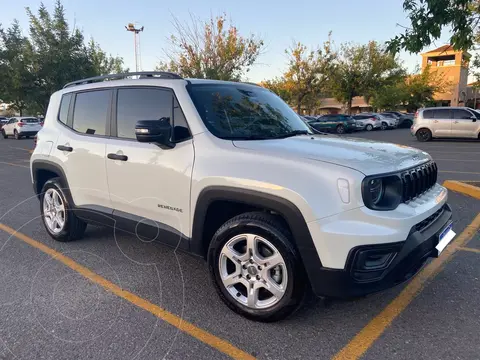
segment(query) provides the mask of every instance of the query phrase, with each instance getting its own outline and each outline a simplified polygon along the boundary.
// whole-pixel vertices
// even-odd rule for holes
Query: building
[[[471,55],[467,52],[454,50],[451,45],[444,45],[440,47],[422,54],[422,71],[430,65],[430,71],[434,71],[440,74],[445,81],[449,83],[448,89],[443,93],[437,93],[434,97],[437,102],[437,106],[464,106],[467,101],[467,88],[468,68]]]

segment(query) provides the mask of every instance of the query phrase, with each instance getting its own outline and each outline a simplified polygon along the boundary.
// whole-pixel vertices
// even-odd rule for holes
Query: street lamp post
[[[143,25],[141,28],[135,28],[135,25],[132,23],[130,23],[125,27],[127,31],[133,32],[134,36],[134,45],[135,65],[136,70],[138,73],[140,66],[141,68],[141,64],[139,64],[139,59],[140,49],[139,38],[137,41],[137,37],[141,31],[142,33],[144,29]]]

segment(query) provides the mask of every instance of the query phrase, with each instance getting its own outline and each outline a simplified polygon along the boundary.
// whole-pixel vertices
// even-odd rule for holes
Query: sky
[[[362,44],[372,40],[383,42],[402,32],[402,28],[396,24],[409,25],[402,7],[403,0],[301,0],[291,1],[251,0],[231,1],[209,0],[191,1],[179,0],[173,1],[151,0],[63,0],[69,24],[82,30],[86,39],[93,37],[107,53],[123,57],[126,65],[133,72],[135,68],[133,34],[125,30],[125,25],[132,21],[138,27],[144,26],[144,32],[140,35],[142,71],[153,70],[158,61],[166,59],[164,50],[168,48],[168,38],[174,31],[172,21],[174,16],[182,22],[189,21],[191,15],[206,21],[212,16],[226,13],[242,35],[253,34],[263,39],[266,46],[256,65],[246,74],[246,80],[256,82],[280,76],[286,67],[287,59],[284,50],[299,41],[312,48],[322,45],[331,30],[333,40],[337,46],[345,42]],[[18,19],[25,35],[28,35],[28,19],[24,8],[29,6],[35,13],[40,3],[33,0],[0,0],[0,22],[4,28],[9,26],[14,19]],[[411,72],[421,63],[420,55],[401,53],[400,57]],[[49,10],[53,10],[55,0],[43,0]],[[441,40],[448,41],[448,36],[444,36],[432,48],[438,47],[444,44]]]

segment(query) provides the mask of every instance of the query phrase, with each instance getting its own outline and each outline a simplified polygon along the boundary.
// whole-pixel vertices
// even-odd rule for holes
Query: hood
[[[355,169],[367,175],[379,174],[403,170],[425,162],[431,160],[430,155],[421,150],[397,144],[378,142],[365,139],[340,137],[332,135],[305,135],[281,139],[240,141],[234,141],[234,146],[278,157],[295,157],[331,163]]]

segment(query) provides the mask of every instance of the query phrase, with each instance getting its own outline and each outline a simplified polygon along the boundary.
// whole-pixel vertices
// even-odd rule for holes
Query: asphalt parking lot
[[[133,237],[104,228],[89,226],[84,239],[70,243],[55,243],[46,233],[39,218],[39,202],[33,195],[28,163],[33,140],[0,139],[0,359],[220,359],[230,357],[248,359],[356,359],[479,359],[478,330],[480,326],[480,235],[476,229],[479,222],[480,201],[457,193],[449,192],[449,201],[454,212],[454,230],[463,242],[462,249],[447,251],[444,257],[433,261],[411,282],[385,292],[350,301],[327,301],[310,298],[302,309],[285,321],[269,324],[251,322],[233,313],[219,300],[209,279],[206,264],[201,260],[155,243],[147,243]],[[432,155],[439,167],[439,183],[448,180],[480,181],[480,141],[435,141],[420,144],[410,136],[408,129],[355,134],[355,136],[398,143],[423,149]],[[24,235],[11,236],[16,230]]]

